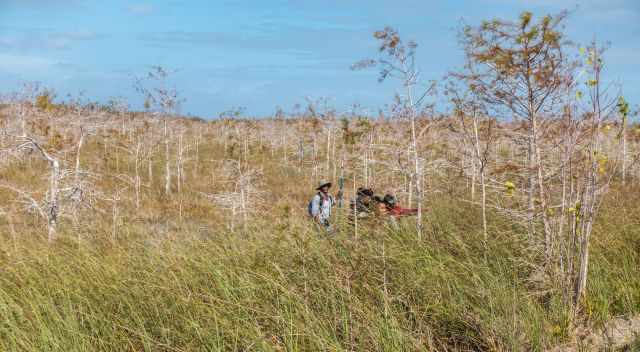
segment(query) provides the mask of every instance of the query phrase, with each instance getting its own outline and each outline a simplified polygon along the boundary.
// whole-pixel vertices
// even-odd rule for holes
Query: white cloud
[[[54,61],[45,58],[32,56],[18,55],[0,54],[0,71],[18,74],[26,73],[32,71],[42,71],[51,68],[55,63]]]
[[[541,7],[553,11],[564,9],[571,11],[577,16],[585,16],[591,20],[604,22],[617,23],[628,21],[636,21],[640,16],[640,2],[636,0],[610,0],[606,1],[598,0],[522,0],[519,5]],[[513,0],[484,0],[485,2],[496,5],[496,4],[507,5],[513,4]]]
[[[89,41],[101,38],[101,36],[93,31],[80,31],[53,33],[48,33],[41,31],[26,31],[0,36],[0,47],[21,50],[21,51],[46,49],[61,50],[69,49],[73,43],[81,41]]]
[[[67,11],[72,8],[79,8],[85,5],[86,0],[0,0],[0,9],[4,5],[20,8],[27,8],[31,10],[42,11]]]
[[[152,5],[148,4],[134,4],[128,7],[128,11],[132,14],[137,15],[148,15],[154,12],[156,8]]]

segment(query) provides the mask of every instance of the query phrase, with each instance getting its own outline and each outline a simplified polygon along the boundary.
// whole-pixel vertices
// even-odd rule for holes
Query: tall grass
[[[291,219],[285,224],[274,224],[268,219],[259,220],[246,232],[232,233],[222,228],[205,233],[188,224],[160,237],[136,222],[128,225],[127,236],[114,241],[94,241],[78,246],[71,235],[51,246],[25,237],[17,243],[4,242],[0,259],[0,350],[117,351],[187,351],[258,350],[262,351],[359,350],[379,351],[442,350],[456,351],[479,350],[540,351],[566,338],[566,319],[562,305],[532,293],[527,280],[531,273],[525,262],[532,259],[525,239],[512,230],[509,223],[494,223],[489,242],[483,246],[474,208],[446,199],[432,204],[424,239],[418,240],[409,221],[396,228],[380,224],[362,224],[362,232],[357,240],[345,224],[334,238],[317,234],[307,222]],[[640,311],[640,264],[638,226],[634,219],[609,210],[597,231],[589,289],[589,314],[601,322],[615,315]]]
[[[67,211],[59,220],[60,240],[46,244],[46,221],[23,207],[23,198],[1,189],[0,226],[0,351],[326,351],[402,351],[425,350],[452,351],[486,350],[503,351],[541,351],[569,339],[569,316],[558,295],[537,283],[539,275],[532,263],[541,262],[525,230],[502,214],[489,213],[489,240],[484,242],[479,208],[469,203],[468,184],[450,168],[429,176],[426,223],[420,240],[410,218],[395,227],[380,221],[361,221],[357,235],[347,221],[339,221],[335,237],[317,233],[304,212],[318,174],[312,172],[319,159],[299,158],[292,144],[285,151],[256,135],[246,151],[240,138],[253,130],[249,127],[229,141],[218,123],[203,135],[196,166],[193,152],[181,193],[163,194],[164,157],[156,152],[143,168],[141,207],[136,209],[131,190],[118,176],[133,175],[133,158],[112,145],[132,141],[114,131],[88,138],[81,154],[81,167],[96,173],[90,180],[103,198],[80,210],[77,224]],[[613,317],[640,313],[640,208],[635,185],[610,191],[594,229],[586,310],[579,315],[587,325],[601,325]],[[235,190],[235,179],[221,167],[230,158],[262,172],[259,187],[264,191],[262,203],[257,201],[245,229],[237,218],[232,231],[230,211],[221,209],[202,195]],[[30,192],[44,203],[48,182],[46,164],[27,155],[0,168],[0,179]],[[402,190],[403,176],[389,172],[383,163],[369,166],[375,191]],[[345,179],[361,183],[359,158],[345,165]],[[359,184],[348,183],[348,197]],[[74,155],[69,153],[65,165],[73,165]],[[408,202],[407,194],[400,194],[401,202]]]

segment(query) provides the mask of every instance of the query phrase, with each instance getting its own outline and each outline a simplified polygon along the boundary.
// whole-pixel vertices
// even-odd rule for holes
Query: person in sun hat
[[[332,228],[330,223],[331,209],[335,204],[335,199],[328,193],[333,183],[326,181],[321,181],[316,189],[317,192],[308,204],[308,211],[309,215],[317,225],[321,226],[326,232],[331,232]]]

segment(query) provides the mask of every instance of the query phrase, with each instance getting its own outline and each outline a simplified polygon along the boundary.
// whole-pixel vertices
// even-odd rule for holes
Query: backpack
[[[309,202],[307,208],[308,215],[313,218],[314,216],[312,213],[313,197]],[[324,204],[325,200],[325,198],[318,192],[316,195],[320,196],[320,208],[322,208]],[[332,206],[334,203],[333,197],[330,195],[328,195],[328,199],[331,203]]]

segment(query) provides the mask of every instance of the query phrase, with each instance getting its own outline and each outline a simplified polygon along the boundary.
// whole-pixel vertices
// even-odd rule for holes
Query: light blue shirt
[[[333,198],[331,195],[327,195],[327,198],[321,201],[321,194],[316,194],[312,200],[311,213],[314,218],[319,216],[320,222],[328,221],[331,215],[331,208],[335,203]]]

